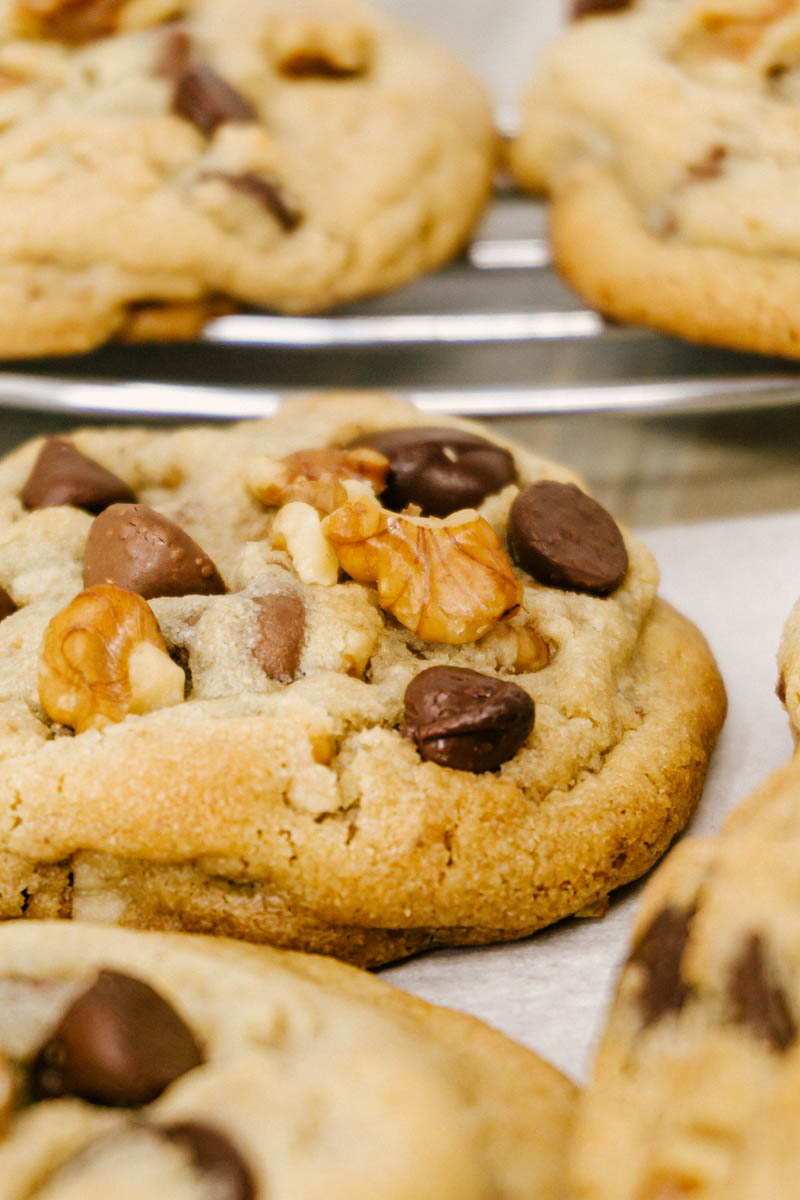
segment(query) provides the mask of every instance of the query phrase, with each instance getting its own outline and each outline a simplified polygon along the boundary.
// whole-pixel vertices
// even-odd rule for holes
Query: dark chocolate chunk
[[[257,634],[252,653],[270,679],[283,683],[289,683],[295,678],[303,646],[306,618],[305,607],[301,598],[293,593],[274,593],[254,598],[257,611]]]
[[[527,485],[517,496],[511,508],[508,531],[510,548],[518,564],[538,581],[547,585],[599,595],[608,595],[621,583],[628,569],[628,555],[620,530],[608,512],[597,502],[574,485],[543,480]]]
[[[783,1052],[796,1040],[797,1029],[785,993],[770,980],[763,939],[757,934],[753,934],[746,941],[739,956],[732,967],[728,985],[728,998],[731,1022],[746,1028],[756,1037],[766,1042],[776,1051]]]
[[[196,126],[204,134],[210,136],[222,124],[228,122],[249,122],[257,120],[257,114],[250,103],[207,64],[198,63],[188,65],[176,80],[173,101],[173,110]]]
[[[7,592],[0,586],[0,622],[17,611],[17,606]]]
[[[572,0],[571,9],[571,18],[575,19],[596,13],[607,13],[622,10],[631,6],[633,0]]]
[[[191,65],[193,56],[191,37],[186,30],[179,27],[173,27],[169,31],[161,47],[160,55],[156,64],[156,74],[164,76],[176,83]]]
[[[356,439],[351,445],[370,447],[382,453],[390,462],[387,486],[381,497],[382,504],[388,509],[400,512],[409,505],[418,505],[423,515],[443,517],[461,509],[477,506],[489,495],[497,492],[517,478],[513,458],[508,451],[484,438],[458,429],[431,427],[414,427],[371,433]]]
[[[206,1179],[209,1194],[213,1194],[215,1200],[255,1200],[256,1190],[252,1173],[239,1152],[225,1136],[212,1126],[197,1122],[181,1122],[159,1128],[159,1132],[171,1141],[185,1147],[189,1152],[193,1168]]]
[[[185,531],[167,517],[143,504],[120,504],[111,506],[95,519],[90,528],[85,549],[83,575],[85,588],[100,584],[112,584],[150,599],[155,597],[197,594],[212,595],[225,593],[226,588],[213,562]]]
[[[71,1095],[99,1105],[126,1107],[144,1105],[155,1099],[176,1079],[202,1063],[202,1054],[189,1028],[166,1000],[145,982],[114,970],[101,970],[94,984],[74,1001],[35,1058],[31,1068],[31,1089],[36,1100]]]
[[[423,671],[410,682],[405,694],[405,735],[415,742],[422,758],[447,767],[477,773],[493,770],[512,757],[524,743],[533,727],[535,714],[534,702],[519,685],[464,668],[437,666]]]
[[[637,964],[645,971],[639,999],[645,1029],[669,1013],[680,1012],[691,992],[681,974],[681,960],[689,938],[691,921],[696,910],[667,906],[659,912],[650,925],[638,939],[629,958],[629,964]]]
[[[298,52],[282,59],[279,68],[281,74],[289,78],[296,79],[320,78],[327,79],[347,79],[363,74],[365,69],[361,66],[348,66],[338,63],[323,53]]]
[[[114,474],[76,449],[72,443],[61,437],[50,437],[44,443],[21,493],[21,501],[29,510],[67,504],[98,514],[113,503],[135,503],[136,497],[128,485]]]
[[[231,174],[223,172],[207,172],[203,178],[218,178],[237,191],[253,198],[274,217],[286,232],[292,232],[302,223],[303,214],[276,179],[250,172],[239,174]]]

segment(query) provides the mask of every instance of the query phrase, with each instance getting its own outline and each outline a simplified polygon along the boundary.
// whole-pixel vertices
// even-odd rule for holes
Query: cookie
[[[215,939],[45,922],[11,922],[0,929],[0,1079],[4,1086],[0,1140],[0,1199],[76,1200],[141,1196],[143,1186],[164,1200],[253,1200],[257,1197],[474,1197],[561,1199],[576,1088],[547,1063],[474,1019],[426,1004],[335,961]]]
[[[311,312],[404,283],[450,258],[464,243],[488,196],[494,148],[491,109],[481,87],[450,54],[359,0],[9,0],[0,6],[0,187],[3,197],[0,315],[0,357],[84,351],[110,338],[167,339],[194,336],[207,319],[241,305],[287,312]]]
[[[0,463],[0,580],[10,613],[0,624],[0,917],[71,917],[139,926],[213,932],[334,954],[364,965],[385,962],[430,947],[519,938],[599,900],[649,867],[687,820],[698,800],[726,702],[713,659],[699,631],[657,596],[658,570],[649,552],[580,488],[574,474],[467,422],[429,420],[404,403],[375,395],[339,393],[292,402],[274,419],[222,428],[77,430],[54,454],[52,441],[31,442]],[[86,458],[118,481],[101,476],[103,498],[120,486],[136,496],[92,514],[84,476]]]
[[[770,0],[635,0],[628,2],[586,0],[573,6],[574,19],[543,58],[524,101],[522,131],[511,151],[514,173],[523,185],[551,193],[551,232],[555,260],[565,279],[593,306],[616,320],[642,324],[691,340],[769,354],[800,356],[800,220],[789,198],[800,166],[800,60],[799,55],[800,7]]]
[[[781,1200],[793,1196],[798,1164],[796,1140],[783,1141],[790,1103],[796,1115],[799,1058],[800,968],[797,951],[800,916],[796,886],[800,828],[800,766],[795,761],[768,779],[728,820],[721,837],[686,841],[670,853],[645,890],[627,963],[623,970],[579,1120],[574,1157],[574,1195],[582,1200],[671,1200],[690,1195],[701,1200]]]

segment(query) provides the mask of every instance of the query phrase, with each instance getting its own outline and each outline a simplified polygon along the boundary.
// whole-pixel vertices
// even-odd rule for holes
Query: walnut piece
[[[497,655],[498,666],[514,674],[534,673],[546,667],[550,660],[550,648],[547,642],[531,624],[518,626],[503,622],[490,631],[481,644]]]
[[[343,21],[325,22],[286,14],[274,18],[270,23],[267,34],[267,47],[275,67],[281,74],[294,79],[317,77],[326,78],[345,78],[363,74],[370,68],[373,52],[373,39],[371,31],[363,26]]]
[[[388,512],[367,497],[358,497],[324,519],[321,529],[335,550],[342,568],[357,581],[377,583],[379,604],[424,641],[452,644],[470,643],[489,631],[500,618],[517,610],[522,599],[522,587],[495,532],[474,510],[464,510],[441,520]]]
[[[366,481],[377,494],[385,488],[390,462],[381,453],[368,448],[357,448],[350,450],[324,448],[295,452],[277,461],[262,455],[250,461],[247,471],[247,483],[252,493],[266,506],[280,506],[293,501],[299,501],[310,505],[326,515],[344,504],[349,499],[343,481]]]
[[[319,515],[315,508],[306,503],[294,501],[283,506],[276,515],[271,530],[271,544],[278,549],[285,549],[292,560],[293,566],[302,582],[330,586],[338,582],[338,561],[333,549],[322,532]]]
[[[180,15],[185,7],[185,0],[16,0],[14,11],[14,24],[17,35],[25,37],[51,38],[73,44],[78,44],[108,36],[118,31],[146,28]]]
[[[113,585],[100,585],[84,590],[52,619],[46,630],[39,665],[39,699],[50,720],[70,727],[78,733],[121,721],[129,713],[142,714],[183,701],[185,678],[182,668],[170,658],[156,618],[144,598]]]
[[[794,8],[795,0],[735,0],[720,0],[720,3],[709,3],[692,12],[681,50],[682,56],[689,59],[719,58],[743,59],[756,50],[772,24]]]

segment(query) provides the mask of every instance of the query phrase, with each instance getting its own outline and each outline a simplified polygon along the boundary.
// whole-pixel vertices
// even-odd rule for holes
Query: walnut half
[[[156,618],[144,598],[113,585],[98,585],[82,592],[53,618],[46,630],[39,665],[39,698],[45,712],[52,721],[72,728],[78,733],[120,721],[129,713],[142,714],[183,701],[185,678],[182,668],[170,658]]]
[[[365,495],[342,506],[324,520],[321,527],[345,572],[360,582],[376,582],[380,605],[424,641],[458,644],[474,641],[490,630],[500,618],[517,610],[522,598],[522,587],[495,532],[475,510],[464,510],[443,519],[419,517],[389,512]]]

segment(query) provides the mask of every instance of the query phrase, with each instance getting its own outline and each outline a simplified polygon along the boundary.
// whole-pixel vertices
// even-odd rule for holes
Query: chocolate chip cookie
[[[588,496],[572,473],[467,422],[428,420],[399,400],[354,393],[321,395],[286,405],[275,419],[221,428],[79,430],[68,438],[28,443],[0,464],[0,578],[6,615],[0,624],[0,917],[64,917],[215,933],[327,952],[364,964],[382,963],[428,947],[519,938],[599,900],[652,865],[695,808],[725,706],[723,687],[702,635],[657,596],[658,570],[646,548]]]
[[[216,939],[44,922],[12,922],[0,930],[0,1200],[104,1200],[110,1193],[125,1200],[147,1193],[162,1200],[251,1200],[273,1196],[341,1200],[368,1198],[480,1200],[487,1196],[560,1200],[564,1195],[565,1154],[576,1094],[573,1084],[536,1056],[471,1018],[428,1005],[337,962]]]
[[[0,190],[4,196],[0,261],[0,357],[83,351],[113,337],[160,339],[193,337],[208,318],[240,305],[285,312],[310,312],[402,284],[454,255],[465,241],[488,196],[494,148],[491,109],[481,87],[449,53],[357,0],[11,0],[0,7]]]
[[[543,57],[525,100],[522,132],[512,150],[513,171],[523,185],[551,193],[551,232],[556,263],[568,282],[596,308],[617,320],[644,324],[687,339],[763,353],[800,357],[800,218],[791,198],[800,166],[800,7],[792,0],[574,0],[570,25]]]
[[[582,1200],[675,1200],[690,1196],[702,1200],[785,1200],[794,1195],[800,1158],[796,1138],[787,1136],[791,1108],[796,1124],[800,1006],[797,950],[800,919],[797,890],[800,819],[800,769],[796,761],[770,777],[728,820],[721,837],[685,841],[672,851],[648,885],[581,1115],[574,1154],[574,1195]]]

